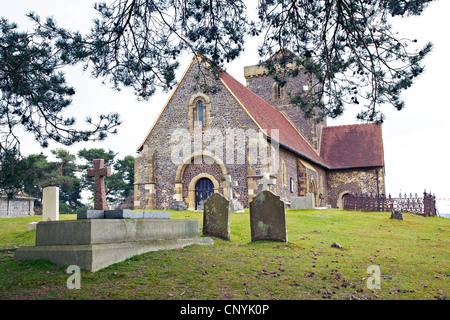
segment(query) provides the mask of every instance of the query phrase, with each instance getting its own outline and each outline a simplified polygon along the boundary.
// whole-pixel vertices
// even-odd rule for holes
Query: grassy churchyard
[[[26,245],[34,245],[36,231],[27,231],[27,223],[41,220],[41,216],[5,219],[0,219],[0,299],[74,299],[78,300],[117,299],[201,299],[212,300],[235,299],[306,299],[319,300],[323,299],[432,300],[447,299],[450,293],[450,219],[435,217],[424,217],[406,213],[403,221],[390,219],[390,213],[370,212],[352,212],[330,209],[322,210],[287,211],[288,243],[261,241],[251,243],[248,209],[242,214],[231,213],[231,242],[214,238],[214,247],[194,245],[183,249],[153,252],[137,256],[94,273],[81,270],[80,289],[67,289],[67,266],[60,267],[46,261],[14,261],[14,249]],[[170,213],[173,219],[198,219],[202,226],[202,213],[184,211]],[[379,268],[381,289],[373,288],[376,274],[368,271],[373,270]],[[76,219],[76,215],[61,215],[59,220]],[[331,247],[334,242],[340,244],[342,248]]]

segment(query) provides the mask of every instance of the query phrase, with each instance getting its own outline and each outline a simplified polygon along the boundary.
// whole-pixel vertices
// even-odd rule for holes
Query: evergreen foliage
[[[0,151],[19,146],[13,128],[20,126],[33,133],[44,148],[50,139],[66,145],[91,139],[103,139],[121,123],[117,114],[101,115],[95,124],[90,117],[86,121],[92,126],[91,130],[75,130],[75,118],[63,117],[63,111],[70,103],[75,90],[67,84],[61,69],[65,66],[81,63],[94,76],[110,80],[114,88],[131,87],[139,98],[148,99],[158,87],[169,90],[176,84],[175,75],[182,53],[199,54],[209,60],[215,72],[237,58],[243,50],[249,36],[261,39],[258,52],[263,62],[281,85],[289,75],[295,76],[304,71],[314,76],[307,90],[299,95],[291,96],[292,102],[300,107],[310,116],[335,118],[343,114],[346,107],[354,105],[361,110],[357,116],[360,120],[381,123],[385,117],[381,109],[382,104],[390,104],[400,111],[405,106],[400,94],[412,85],[417,77],[424,71],[423,60],[432,49],[431,42],[419,47],[416,39],[404,39],[393,30],[389,18],[420,15],[432,0],[259,0],[257,6],[257,19],[252,22],[247,13],[247,2],[243,0],[117,0],[107,3],[96,3],[97,17],[90,32],[86,35],[60,27],[51,17],[43,21],[35,12],[28,15],[36,24],[32,32],[19,32],[15,24],[1,18],[0,23],[0,90],[2,97],[0,104]],[[203,89],[209,88],[205,77]]]

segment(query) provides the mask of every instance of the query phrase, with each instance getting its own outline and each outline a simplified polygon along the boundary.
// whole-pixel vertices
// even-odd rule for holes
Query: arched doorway
[[[347,197],[350,195],[350,191],[347,190],[342,192],[338,195],[336,206],[340,209],[344,209],[345,202]]]
[[[212,195],[214,192],[214,185],[212,181],[210,179],[206,178],[202,178],[197,181],[197,182],[195,186],[195,210],[203,210],[203,206],[208,197]]]

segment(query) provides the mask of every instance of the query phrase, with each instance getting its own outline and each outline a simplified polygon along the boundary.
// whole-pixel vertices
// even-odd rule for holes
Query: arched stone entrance
[[[210,179],[206,178],[201,178],[196,182],[195,187],[195,210],[203,210],[203,206],[205,201],[214,193],[214,185],[212,181]]]
[[[176,201],[184,201],[188,206],[188,210],[197,210],[196,195],[196,185],[199,180],[203,178],[209,179],[213,185],[214,193],[219,193],[220,185],[221,180],[226,176],[227,172],[225,165],[220,159],[213,154],[207,151],[200,152],[196,152],[187,157],[178,168],[174,185],[174,192],[175,190],[174,199]],[[206,156],[212,159],[214,161],[208,161],[208,164],[195,164],[194,158],[202,156],[204,160]],[[222,192],[226,194],[228,188],[224,187]],[[198,166],[197,169],[192,170],[194,166]]]
[[[351,193],[349,190],[347,190],[342,192],[338,195],[337,202],[337,207],[340,209],[344,209],[344,201],[345,197]]]

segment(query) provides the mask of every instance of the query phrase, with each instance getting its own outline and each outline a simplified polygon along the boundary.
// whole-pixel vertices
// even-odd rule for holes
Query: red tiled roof
[[[369,167],[384,166],[382,131],[382,127],[375,124],[360,124],[358,125],[349,125],[324,127],[322,130],[321,155],[322,159],[329,165],[331,169],[355,168],[360,167]]]
[[[291,124],[282,113],[268,103],[263,99],[239,82],[223,70],[220,74],[220,78],[233,95],[238,99],[241,104],[261,129],[266,130],[267,134],[271,139],[271,129],[279,129],[279,141],[282,146],[302,155],[309,160],[323,166],[328,167],[322,159]]]

